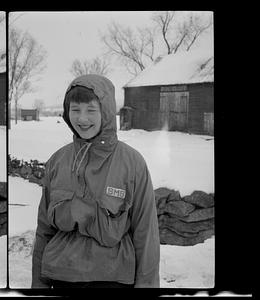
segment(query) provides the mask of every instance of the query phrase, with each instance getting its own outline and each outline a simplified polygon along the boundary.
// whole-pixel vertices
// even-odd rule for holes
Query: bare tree
[[[6,12],[0,11],[0,32],[1,36],[0,39],[1,43],[0,54],[0,69],[6,69],[6,50],[4,46],[3,48],[3,44],[5,44],[2,39],[6,39]],[[17,19],[18,19],[26,13],[11,13],[7,16],[9,16],[9,26],[10,26],[15,23]]]
[[[188,52],[197,39],[198,40],[202,33],[207,31],[212,25],[212,16],[204,16],[204,14],[197,12],[196,13],[192,12],[185,18],[182,21],[178,20],[176,12],[172,11],[166,11],[164,12],[155,13],[152,18],[156,25],[159,29],[162,36],[167,49],[167,54],[176,53],[179,49],[184,49]]]
[[[194,13],[190,14],[188,22],[188,26],[189,30],[187,36],[185,40],[186,50],[189,51],[192,46],[199,37],[205,32],[209,29],[212,28],[213,23],[212,16],[206,17],[206,19],[203,15],[193,14]]]
[[[6,30],[6,12],[0,11],[0,23],[1,37],[1,41],[2,41],[2,38],[6,38],[5,34]],[[6,66],[6,49],[1,47],[1,48],[0,49],[0,69],[5,68]],[[21,13],[17,14],[11,13],[9,15],[9,26],[11,25],[18,19],[26,13]],[[2,46],[3,43],[1,42],[1,45]]]
[[[70,71],[75,77],[86,74],[95,74],[104,75],[104,76],[108,74],[110,70],[109,67],[109,63],[106,59],[102,59],[98,57],[97,57],[92,60],[88,60],[80,61],[79,59],[75,59],[72,64]]]
[[[113,22],[108,27],[107,33],[103,34],[101,38],[107,48],[108,54],[117,56],[125,66],[129,73],[136,76],[141,71],[145,69],[151,62],[158,61],[159,58],[167,54],[175,53],[180,50],[184,50],[189,51],[199,37],[211,27],[212,23],[211,17],[206,17],[200,13],[191,13],[186,16],[188,17],[183,18],[184,14],[171,11],[160,11],[153,14],[151,18],[153,26],[142,28],[137,28],[135,31],[132,29]],[[161,48],[156,47],[160,42],[160,38],[162,38],[163,43],[166,47],[166,53]],[[183,17],[178,19],[178,15]]]
[[[108,50],[108,54],[115,55],[120,58],[122,63],[126,66],[127,69],[131,74],[136,75],[145,68],[147,64],[147,60],[152,61],[154,60],[154,33],[151,28],[147,28],[139,29],[135,32],[128,27],[124,27],[121,25],[114,22],[109,25],[108,29],[108,33],[103,34],[101,38]]]
[[[20,18],[27,13],[18,12],[17,14],[17,12],[13,13],[12,12],[8,14],[9,18],[9,26],[11,26]]]
[[[173,51],[173,44],[170,37],[168,36],[172,35],[173,27],[173,21],[175,16],[175,12],[173,11],[165,11],[167,12],[163,12],[155,13],[152,18],[152,19],[159,28],[161,34],[164,42],[166,46],[167,50],[167,54],[171,54]]]
[[[39,111],[39,113],[41,113],[45,107],[45,103],[43,99],[35,99],[33,105],[33,107]]]
[[[9,29],[9,103],[14,100],[15,104],[15,121],[17,124],[17,105],[18,101],[24,94],[29,93],[35,91],[31,82],[33,78],[34,80],[41,73],[46,66],[45,64],[46,56],[46,52],[42,46],[38,44],[36,40],[27,32],[23,32],[13,27]]]
[[[167,50],[167,54],[176,53],[183,44],[186,39],[188,35],[190,30],[189,25],[185,20],[181,22],[178,20],[176,11],[165,11],[163,12],[157,12],[153,14],[152,19],[155,24],[155,28],[159,31],[159,34],[162,38]]]

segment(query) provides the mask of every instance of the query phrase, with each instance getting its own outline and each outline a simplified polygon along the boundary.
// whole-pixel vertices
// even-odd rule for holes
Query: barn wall
[[[159,119],[159,115],[160,103],[158,100],[160,97],[160,87],[156,86],[151,86],[147,87],[137,87],[125,88],[125,100],[124,105],[132,107],[134,109],[133,114],[133,121],[132,128],[138,129],[153,130],[160,129]]]
[[[188,116],[189,114],[188,123],[188,127],[190,132],[195,133],[204,133],[204,112],[210,112],[214,113],[214,87],[213,83],[203,83],[201,84],[193,84],[188,86],[189,94],[189,109]]]
[[[0,125],[6,125],[6,73],[0,73]]]
[[[161,86],[150,86],[148,87],[137,87],[125,88],[125,100],[124,105],[134,108],[132,128],[138,129],[153,130],[161,129],[160,120],[160,92]],[[189,93],[188,122],[188,131],[191,133],[204,134],[204,113],[210,112],[214,113],[214,83],[200,83],[198,84],[193,84],[187,85],[187,90]]]

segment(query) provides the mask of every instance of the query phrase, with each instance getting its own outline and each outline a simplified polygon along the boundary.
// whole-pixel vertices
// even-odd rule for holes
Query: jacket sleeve
[[[154,192],[149,172],[145,163],[142,169],[136,175],[134,194],[131,216],[131,232],[136,255],[136,267],[135,288],[159,288],[160,286],[159,270],[160,258],[160,243],[158,223]]]
[[[32,259],[32,281],[31,288],[50,288],[50,280],[41,276],[41,264],[43,252],[45,247],[51,238],[55,235],[56,231],[49,223],[47,217],[47,212],[50,199],[49,198],[49,189],[50,185],[49,183],[48,166],[47,162],[45,170],[45,174],[43,182],[42,195],[39,206],[38,211],[37,227],[36,232],[33,250]]]

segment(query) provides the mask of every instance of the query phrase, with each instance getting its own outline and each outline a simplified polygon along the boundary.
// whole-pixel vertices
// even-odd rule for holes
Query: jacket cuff
[[[137,275],[136,278],[134,288],[160,288],[160,280],[159,273],[158,271],[154,271],[149,273],[144,275],[144,274]]]

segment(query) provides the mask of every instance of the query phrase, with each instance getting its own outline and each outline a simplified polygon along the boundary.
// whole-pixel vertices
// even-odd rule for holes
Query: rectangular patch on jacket
[[[116,197],[124,199],[125,197],[126,191],[124,190],[112,187],[107,187],[106,192],[107,195]]]

